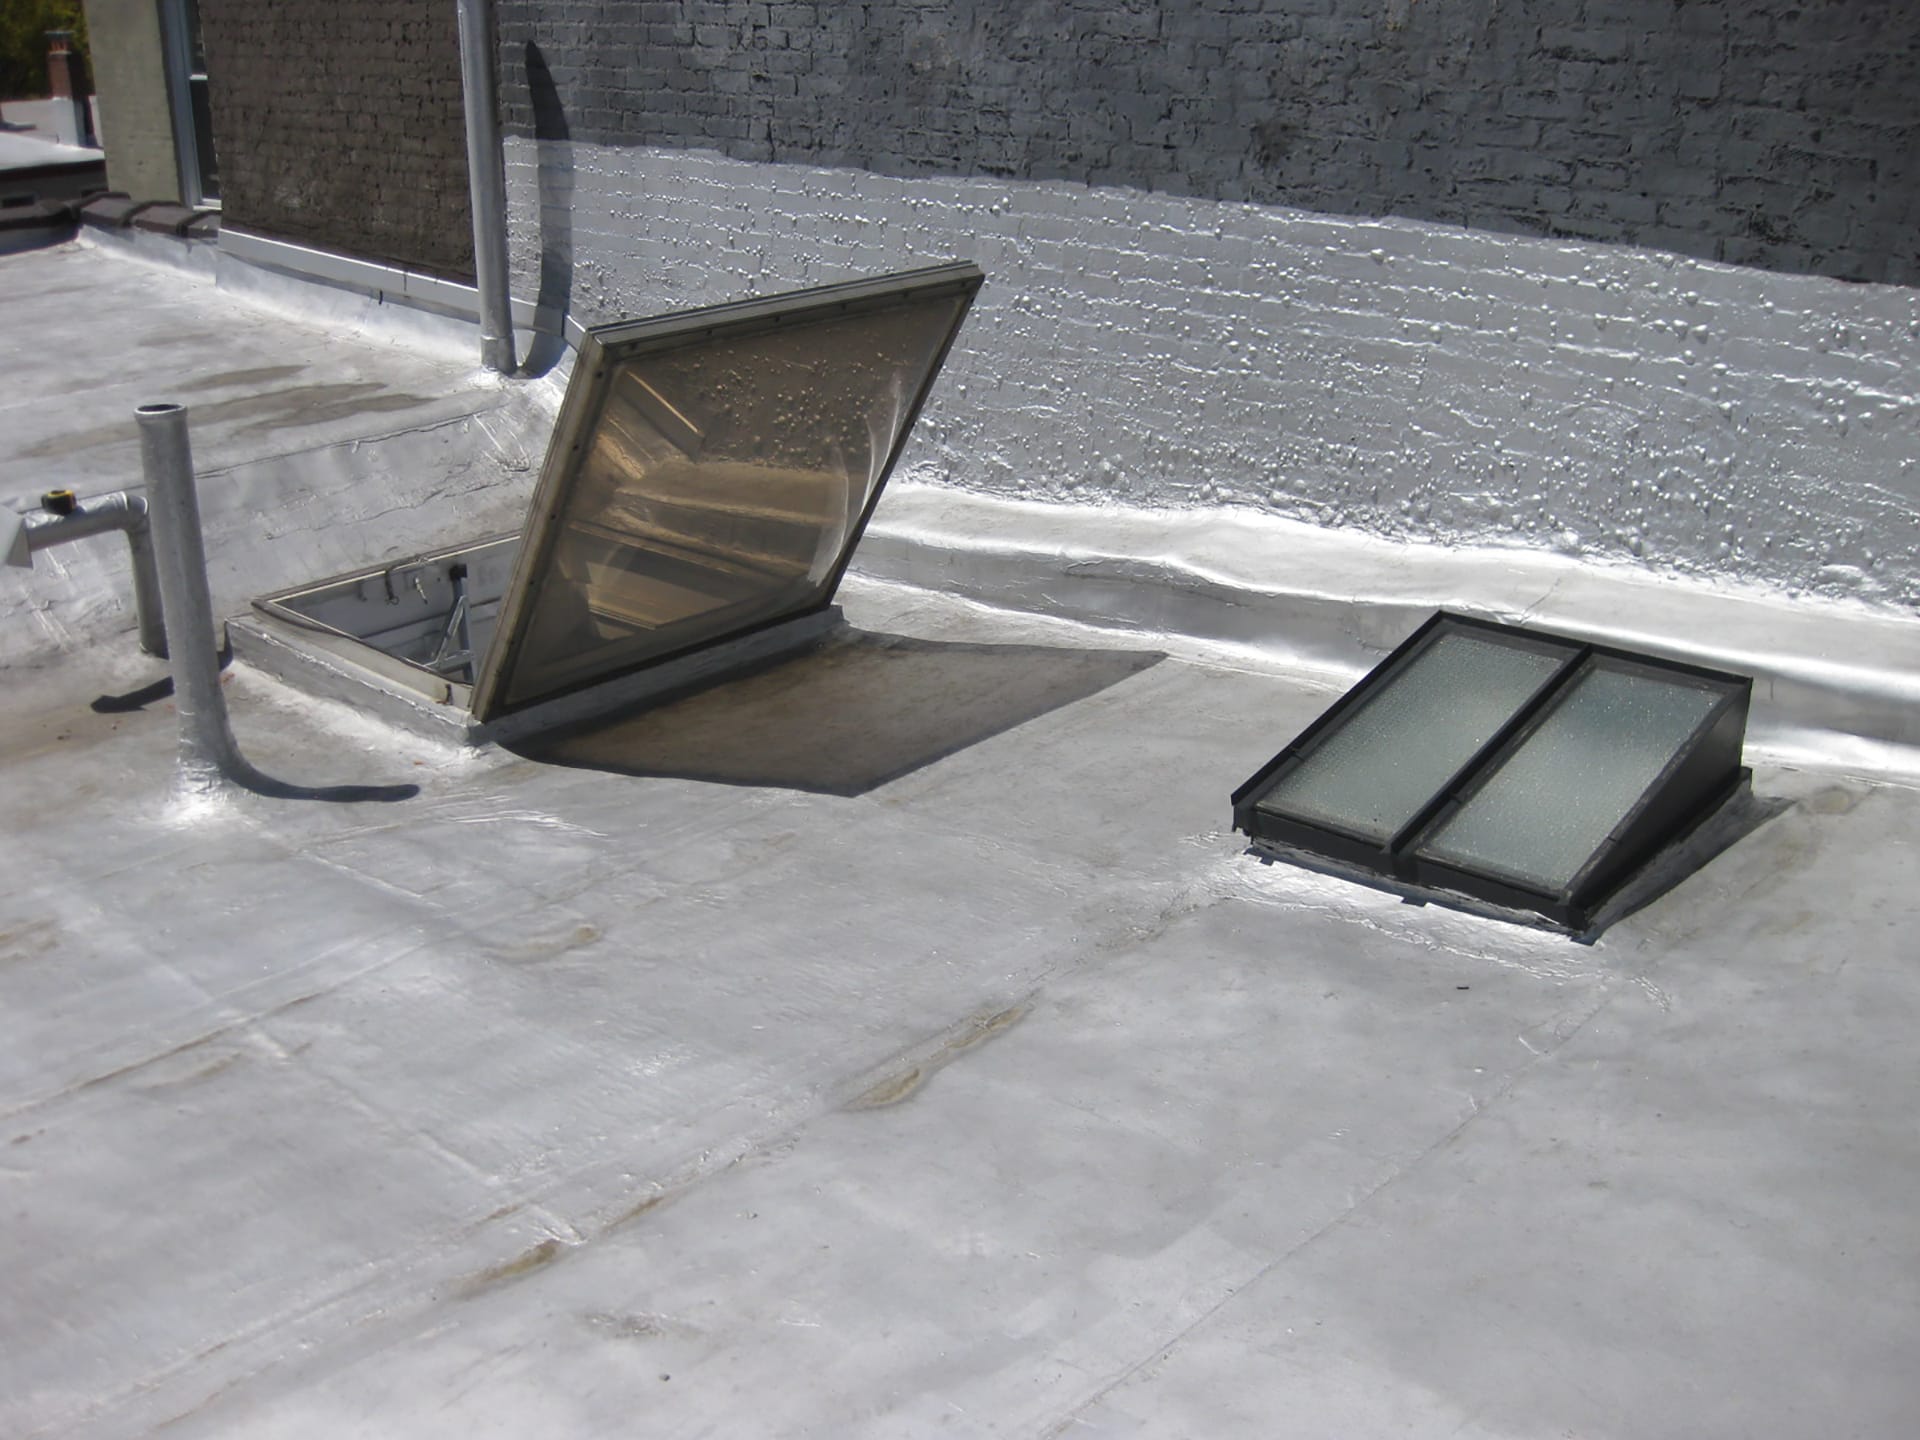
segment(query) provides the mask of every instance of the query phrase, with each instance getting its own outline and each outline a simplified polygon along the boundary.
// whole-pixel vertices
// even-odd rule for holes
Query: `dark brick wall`
[[[472,281],[473,265],[455,5],[452,0],[200,0],[226,223],[253,232]]]
[[[1071,179],[1352,214],[1406,216],[1511,231],[1643,244],[1741,263],[1860,279],[1920,283],[1920,4],[1913,0],[899,0],[890,4],[832,0],[499,0],[505,108],[513,131],[534,133],[524,65],[530,41],[545,59],[574,139],[713,149],[741,158],[855,166],[897,174],[952,173]]]

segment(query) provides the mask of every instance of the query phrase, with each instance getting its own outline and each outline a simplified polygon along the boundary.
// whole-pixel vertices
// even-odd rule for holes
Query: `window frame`
[[[200,159],[199,131],[193,101],[193,84],[210,85],[208,71],[193,69],[195,31],[198,27],[197,0],[160,0],[162,50],[181,202],[190,208],[219,210],[223,204],[218,194],[208,194]],[[211,104],[205,148],[214,153],[214,138],[211,132]]]

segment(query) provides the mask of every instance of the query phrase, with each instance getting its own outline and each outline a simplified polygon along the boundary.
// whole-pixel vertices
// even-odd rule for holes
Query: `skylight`
[[[1752,681],[1743,677],[1443,612],[1435,616],[1234,794],[1235,825],[1269,858],[1295,860],[1433,895],[1535,914],[1577,933],[1589,928],[1598,907],[1655,854],[1707,817],[1749,778],[1740,758]]]

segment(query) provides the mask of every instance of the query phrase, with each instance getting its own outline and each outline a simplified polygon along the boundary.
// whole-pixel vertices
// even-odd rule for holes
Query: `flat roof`
[[[1755,764],[1770,820],[1590,947],[1252,859],[1230,829],[1232,788],[1333,699],[1344,678],[1244,644],[1026,615],[854,571],[841,595],[855,632],[846,641],[565,751],[466,756],[313,701],[238,666],[227,684],[241,749],[284,782],[418,787],[388,804],[238,797],[184,812],[168,798],[175,722],[149,662],[85,583],[125,568],[111,537],[73,548],[70,574],[7,572],[0,617],[17,636],[0,690],[0,1203],[0,1430],[10,1435],[329,1436],[823,1434],[1185,1435],[1904,1434],[1920,1401],[1920,1234],[1910,1198],[1920,1159],[1915,791],[1812,758]],[[510,427],[499,395],[461,409],[457,367],[292,318],[260,318],[259,344],[317,372],[227,378],[209,514],[274,521],[267,475],[282,475],[287,563],[325,574],[313,516],[331,503],[363,520],[391,469],[351,470],[341,455],[441,457],[398,519],[408,551],[531,478],[475,473],[471,449],[379,449],[383,427],[471,437]],[[245,396],[331,381],[329,366],[418,400],[355,420],[344,398],[295,446],[282,418],[249,432]],[[74,309],[131,304],[118,330],[163,333],[109,257],[62,249]],[[9,475],[33,474],[21,451],[111,423],[38,417],[0,430]],[[172,315],[227,316],[231,296],[145,284]],[[40,255],[0,259],[0,318],[27,301],[9,279]],[[310,392],[261,402],[260,417],[306,415]],[[39,357],[0,346],[8,385]],[[205,364],[212,340],[152,353]]]
[[[104,154],[102,150],[68,144],[33,133],[0,129],[0,175],[16,171],[29,171],[55,167],[104,166]]]

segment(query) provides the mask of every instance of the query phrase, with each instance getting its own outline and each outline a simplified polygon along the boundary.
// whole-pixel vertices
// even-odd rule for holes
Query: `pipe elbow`
[[[125,491],[116,491],[78,501],[62,514],[44,510],[26,515],[23,526],[30,554],[53,546],[109,532],[144,533],[147,526],[148,507],[144,497]]]

